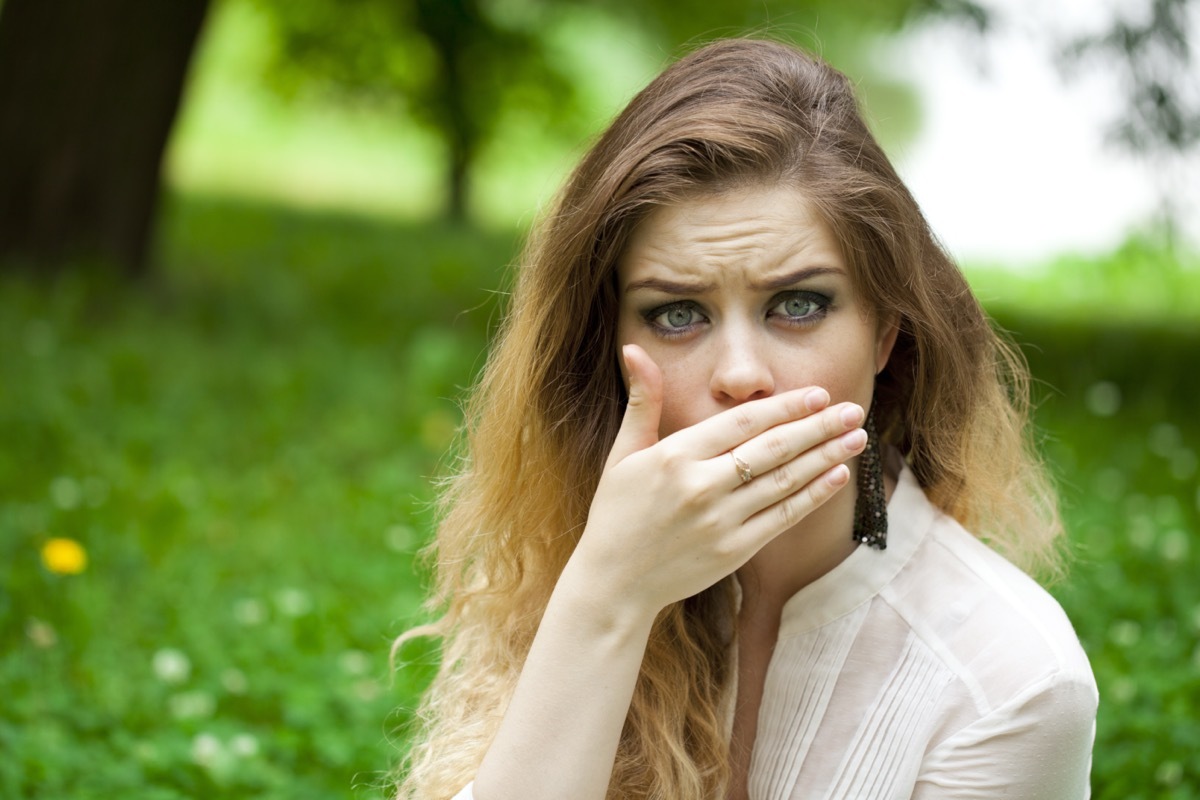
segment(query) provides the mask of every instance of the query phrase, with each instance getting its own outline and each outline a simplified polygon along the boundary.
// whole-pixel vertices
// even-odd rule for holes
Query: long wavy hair
[[[874,405],[880,438],[899,449],[931,501],[1032,573],[1054,572],[1060,527],[1054,494],[1029,441],[1028,372],[1018,352],[995,332],[957,267],[935,240],[920,210],[865,124],[848,78],[825,63],[790,46],[770,41],[735,39],[711,43],[677,61],[634,98],[582,160],[526,246],[506,319],[466,408],[464,460],[444,488],[438,532],[431,551],[435,566],[434,623],[405,635],[437,634],[443,639],[441,667],[418,712],[422,728],[402,768],[398,797],[428,799],[450,797],[473,777],[499,723],[554,586],[584,527],[589,506],[622,416],[625,397],[617,363],[615,265],[633,229],[650,211],[699,194],[781,183],[799,188],[837,238],[861,297],[876,314],[900,319],[898,340],[876,386]],[[730,687],[729,648],[733,626],[730,580],[662,611],[653,629],[623,731],[608,791],[609,798],[719,798],[728,781],[728,749],[720,710]]]

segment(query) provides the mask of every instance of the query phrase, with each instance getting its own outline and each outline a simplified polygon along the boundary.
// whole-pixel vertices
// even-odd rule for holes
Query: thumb
[[[661,371],[652,359],[638,345],[626,345],[621,349],[628,383],[628,402],[622,422],[608,460],[608,466],[612,466],[633,453],[651,446],[657,442],[662,408],[662,380]]]

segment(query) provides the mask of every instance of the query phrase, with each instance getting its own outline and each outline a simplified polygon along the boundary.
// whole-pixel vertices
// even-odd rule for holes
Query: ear
[[[896,311],[880,318],[876,338],[876,376],[886,367],[898,335],[900,324],[900,314]]]

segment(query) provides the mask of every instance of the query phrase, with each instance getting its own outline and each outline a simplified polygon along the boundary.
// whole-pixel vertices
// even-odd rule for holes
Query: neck
[[[860,546],[852,537],[855,506],[857,465],[853,464],[851,483],[794,527],[784,532],[765,546],[737,572],[743,595],[741,620],[761,619],[763,615],[777,620],[784,603],[803,588],[835,568]],[[895,487],[895,479],[886,470],[884,477],[886,496],[889,500]]]

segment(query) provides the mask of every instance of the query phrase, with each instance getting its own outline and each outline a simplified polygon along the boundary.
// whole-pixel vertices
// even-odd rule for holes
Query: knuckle
[[[678,448],[664,444],[660,453],[661,467],[665,472],[673,473],[679,471],[683,466],[686,459],[683,452]]]
[[[797,419],[811,414],[807,407],[804,395],[801,393],[794,393],[785,401],[785,412],[790,419]]]
[[[844,428],[843,424],[839,416],[834,409],[831,409],[823,415],[822,422],[822,427],[824,435],[827,439],[836,435],[841,432]]]
[[[784,464],[773,471],[772,476],[778,488],[785,491],[789,490],[793,487],[794,481],[794,468],[792,464]]]
[[[711,484],[700,477],[693,474],[688,474],[681,477],[679,481],[680,494],[688,507],[696,508],[708,505],[711,499],[713,488]]]
[[[769,436],[765,437],[764,443],[769,454],[774,458],[781,461],[787,458],[790,449],[789,444],[786,438],[776,433]]]
[[[808,484],[804,490],[807,500],[811,507],[815,508],[821,504],[832,495],[834,488],[827,479],[828,469],[823,469]]]
[[[779,504],[778,509],[781,523],[785,526],[789,528],[799,523],[805,516],[802,499],[802,493],[798,493]]]
[[[754,419],[747,409],[743,406],[739,406],[733,410],[733,419],[740,432],[744,435],[748,436],[754,433],[756,427]]]
[[[845,460],[849,454],[838,438],[825,442],[821,449],[822,454],[825,462],[832,464],[839,463]]]
[[[698,532],[702,534],[706,534],[717,529],[719,525],[718,516],[715,511],[710,508],[702,511],[697,514],[695,520],[695,525]]]
[[[740,553],[740,548],[734,537],[717,537],[712,544],[712,550],[714,555],[719,561],[726,562],[737,558]]]

